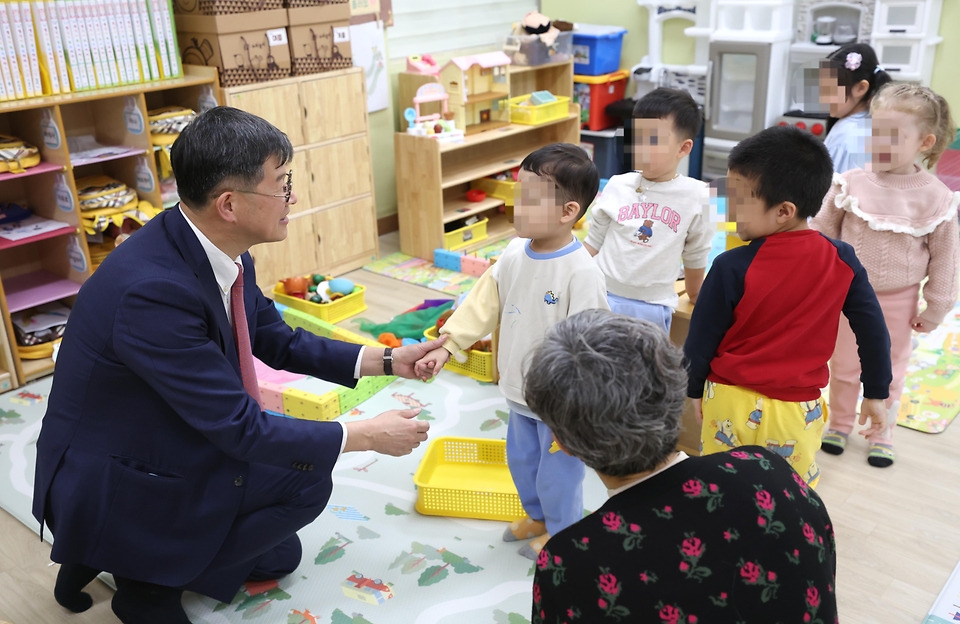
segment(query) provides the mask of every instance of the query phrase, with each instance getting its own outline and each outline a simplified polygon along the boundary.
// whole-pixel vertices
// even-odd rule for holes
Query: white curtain
[[[522,19],[525,14],[538,10],[538,0],[448,0],[439,3],[435,0],[393,0],[394,25],[388,32],[390,58],[403,58],[416,54],[433,53],[499,44],[503,38],[511,32],[512,24]]]

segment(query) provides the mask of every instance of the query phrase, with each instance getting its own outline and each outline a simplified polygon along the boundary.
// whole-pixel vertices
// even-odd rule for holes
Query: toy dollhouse
[[[448,103],[449,111],[453,113],[456,127],[462,129],[468,135],[508,125],[510,117],[508,68],[511,62],[510,58],[501,51],[453,58],[440,72],[440,82],[449,96]]]

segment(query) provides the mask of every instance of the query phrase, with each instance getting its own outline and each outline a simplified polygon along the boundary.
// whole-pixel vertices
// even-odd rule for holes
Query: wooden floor
[[[866,464],[866,443],[854,439],[842,457],[821,454],[822,479],[818,489],[836,526],[839,556],[837,583],[842,624],[912,624],[921,622],[960,557],[960,507],[954,499],[960,486],[960,422],[940,435],[929,435],[903,429],[897,429],[898,462],[890,469],[875,469]],[[49,566],[49,545],[40,542],[34,533],[0,510],[0,619],[16,624],[111,624],[117,622],[108,605],[112,591],[97,580],[89,588],[96,605],[83,615],[70,614],[55,604],[51,593],[58,566]],[[438,294],[433,291],[358,271],[348,276],[366,285],[369,310],[360,316],[379,322],[387,321],[394,315]],[[382,255],[398,249],[395,234],[381,238]],[[348,329],[357,327],[348,321],[340,324]]]

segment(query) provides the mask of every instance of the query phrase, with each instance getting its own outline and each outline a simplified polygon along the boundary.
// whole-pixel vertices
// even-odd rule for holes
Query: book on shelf
[[[173,78],[183,74],[170,0],[0,0],[0,102]]]

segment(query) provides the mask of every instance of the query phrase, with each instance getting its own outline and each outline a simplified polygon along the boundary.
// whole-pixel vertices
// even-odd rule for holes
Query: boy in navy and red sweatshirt
[[[845,314],[857,339],[864,392],[859,424],[872,423],[862,434],[869,436],[884,429],[887,413],[884,404],[892,377],[889,336],[877,298],[852,247],[808,228],[808,218],[816,215],[832,181],[832,162],[822,143],[809,134],[791,127],[774,127],[741,142],[731,151],[727,183],[729,216],[736,219],[738,235],[750,244],[718,255],[703,284],[684,348],[689,374],[688,392],[701,424],[701,448],[704,455],[748,445],[762,445],[786,458],[805,482],[815,487],[820,475],[816,459],[828,410],[819,390],[829,383],[828,363],[834,351],[840,314]]]

